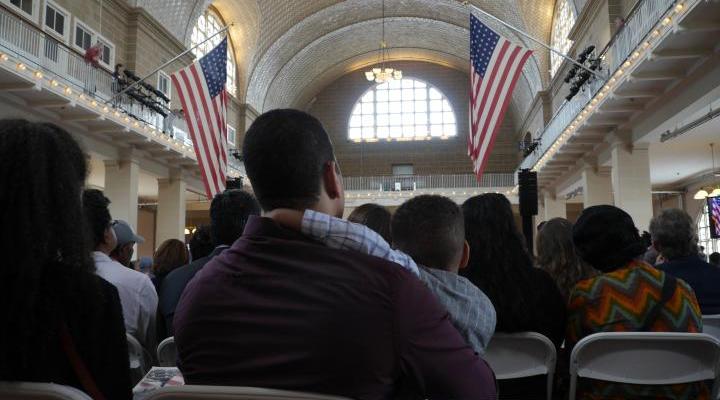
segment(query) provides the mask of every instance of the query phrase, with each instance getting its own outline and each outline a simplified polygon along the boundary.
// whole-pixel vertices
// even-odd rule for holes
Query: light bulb
[[[706,190],[702,189],[701,189],[694,195],[694,199],[698,200],[702,200],[707,198],[708,197],[708,193]]]
[[[365,74],[366,79],[369,81],[373,81],[375,79],[374,75],[372,71],[366,71]]]
[[[716,188],[715,188],[712,192],[708,194],[708,197],[716,197],[720,196],[720,187]]]

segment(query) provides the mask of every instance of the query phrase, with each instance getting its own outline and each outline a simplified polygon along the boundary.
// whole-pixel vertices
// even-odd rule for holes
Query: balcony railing
[[[433,189],[450,188],[505,188],[515,186],[514,173],[487,173],[482,176],[481,182],[478,182],[476,176],[472,174],[434,175],[379,176],[359,177],[345,177],[343,180],[345,190],[352,191],[399,191]]]
[[[638,0],[640,1],[622,28],[611,40],[600,56],[606,56],[603,65],[609,72],[608,76],[612,76],[659,21],[662,16],[674,5],[675,0]],[[585,86],[584,90],[577,94],[572,100],[564,102],[548,124],[542,134],[542,143],[537,152],[525,158],[521,164],[521,168],[531,168],[535,163],[555,142],[562,133],[596,95],[607,81],[595,78]]]
[[[0,49],[21,59],[29,66],[42,71],[47,76],[51,76],[57,81],[77,91],[94,97],[100,102],[108,101],[113,96],[113,79],[111,73],[102,68],[96,68],[85,62],[83,57],[53,37],[4,8],[0,5]],[[124,96],[112,105],[124,111],[129,115],[154,126],[158,130],[162,131],[163,125],[163,115],[133,100],[128,96]],[[165,105],[159,104],[160,108],[168,109]]]

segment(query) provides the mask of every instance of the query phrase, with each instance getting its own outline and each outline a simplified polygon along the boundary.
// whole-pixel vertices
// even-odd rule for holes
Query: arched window
[[[456,135],[456,118],[448,100],[444,94],[434,87],[418,79],[404,78],[400,80],[394,80],[377,85],[370,89],[356,102],[349,120],[348,135],[349,139],[357,142],[361,141],[392,140],[423,140],[435,138],[445,139]]]
[[[565,54],[567,54],[573,43],[568,37],[576,21],[576,16],[574,6],[570,0],[557,0],[554,11],[551,35],[551,46]],[[563,62],[563,58],[552,51],[550,62],[550,75],[553,77]]]
[[[193,47],[219,31],[224,25],[218,15],[209,8],[204,14],[199,17],[197,23],[193,28],[190,42]],[[226,86],[227,90],[231,95],[235,96],[236,92],[236,67],[232,47],[228,36],[227,73],[227,81]],[[196,58],[202,57],[218,45],[225,35],[221,33],[192,51]]]
[[[714,252],[720,252],[720,239],[712,239],[710,235],[710,229],[709,212],[707,204],[705,204],[701,215],[697,225],[698,227],[698,246],[703,246],[705,249],[705,254],[709,255]]]

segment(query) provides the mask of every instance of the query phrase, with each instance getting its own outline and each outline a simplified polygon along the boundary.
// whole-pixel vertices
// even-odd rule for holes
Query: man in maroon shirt
[[[327,248],[296,231],[282,227],[273,220],[272,210],[279,208],[310,209],[338,216],[342,216],[344,205],[342,180],[327,133],[315,118],[296,110],[275,110],[259,116],[246,134],[243,150],[246,169],[258,200],[266,213],[264,217],[251,217],[241,238],[229,249],[209,262],[188,285],[177,308],[174,321],[180,368],[188,384],[236,385],[307,391],[345,396],[357,399],[429,398],[442,399],[492,399],[496,398],[494,376],[489,366],[472,351],[449,321],[447,312],[415,276],[393,263],[360,253]]]

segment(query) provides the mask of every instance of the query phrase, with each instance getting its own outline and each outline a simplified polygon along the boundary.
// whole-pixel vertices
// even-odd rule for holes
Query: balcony
[[[196,157],[184,123],[176,123],[172,128],[172,135],[163,132],[163,115],[126,96],[110,103],[113,93],[113,80],[110,72],[102,68],[95,68],[86,63],[82,56],[37,27],[0,5],[0,95],[6,93],[13,103],[25,108],[26,114],[54,115],[62,123],[67,123],[85,130],[89,137],[121,146],[131,146],[147,152],[152,159],[161,161],[170,167],[190,169],[199,177]],[[229,155],[229,175],[239,176],[241,166]],[[168,111],[166,104],[157,104],[164,112]]]
[[[398,205],[409,198],[419,195],[428,194],[435,194],[449,197],[459,203],[474,195],[492,192],[506,194],[513,202],[515,199],[511,192],[515,182],[515,175],[511,173],[485,173],[479,183],[474,174],[432,175],[369,176],[365,177],[344,177],[343,183],[346,194],[346,201],[349,207],[357,206],[364,203],[372,202],[387,206]]]
[[[520,167],[539,171],[539,184],[545,186],[576,170],[576,164],[581,158],[602,146],[606,136],[610,132],[628,129],[634,117],[648,108],[649,104],[661,98],[664,92],[685,78],[687,73],[713,53],[712,44],[707,38],[708,31],[717,34],[720,25],[706,22],[718,13],[719,5],[698,0],[640,0],[620,31],[614,36],[601,53],[605,69],[610,72],[605,79],[596,79],[588,84],[582,92],[562,105],[545,128],[541,136],[541,144],[535,152],[524,159]]]

